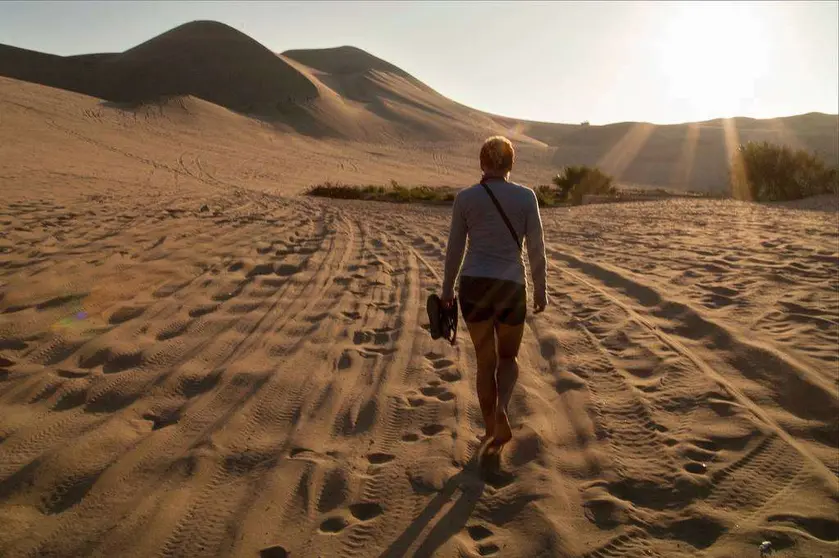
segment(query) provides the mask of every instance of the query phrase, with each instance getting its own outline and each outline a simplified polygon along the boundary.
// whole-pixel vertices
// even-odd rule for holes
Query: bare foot
[[[494,437],[496,429],[493,421],[488,421],[485,432],[481,440],[485,440],[490,439]]]
[[[492,445],[502,446],[509,442],[512,438],[512,433],[511,428],[507,414],[503,411],[501,411],[496,414],[494,433]]]
[[[487,444],[492,445],[494,438],[494,428],[487,428],[486,432],[481,436],[479,438],[479,447],[484,448],[489,445]]]
[[[496,426],[494,416],[494,411],[488,416],[490,417],[484,416],[485,428],[485,434],[480,438],[481,444],[493,438],[496,430]]]

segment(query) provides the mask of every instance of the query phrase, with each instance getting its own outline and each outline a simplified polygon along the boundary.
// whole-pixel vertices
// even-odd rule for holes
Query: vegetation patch
[[[414,203],[447,204],[452,203],[459,189],[446,187],[412,186],[403,186],[392,180],[390,186],[372,185],[353,185],[340,183],[326,182],[311,187],[304,193],[310,196],[352,200],[377,201],[397,203]],[[559,198],[555,187],[549,186],[539,186],[535,190],[540,207],[550,207],[568,205],[568,202]]]
[[[310,196],[323,197],[337,199],[347,199],[371,201],[379,201],[397,203],[452,203],[458,190],[447,187],[411,186],[403,186],[392,180],[389,186],[373,185],[352,185],[339,183],[327,182],[310,187],[305,193]]]
[[[787,146],[764,142],[758,143],[750,142],[739,146],[733,157],[730,176],[731,195],[737,199],[755,201],[790,201],[823,194],[839,194],[839,169],[829,167],[815,155],[801,149],[795,150]]]
[[[714,192],[695,192],[673,191],[662,188],[633,188],[616,185],[614,178],[597,168],[582,165],[566,167],[552,179],[552,184],[536,186],[534,189],[540,208],[559,207],[589,203],[603,203],[637,201],[645,201],[678,197],[682,198],[725,197],[728,193]],[[407,186],[400,185],[397,181],[391,180],[389,185],[356,185],[328,181],[312,186],[304,193],[309,196],[337,199],[405,203],[451,204],[460,189],[451,187]]]
[[[535,189],[540,206],[573,205],[579,205],[583,203],[584,197],[588,195],[605,196],[616,196],[618,191],[611,176],[594,167],[582,165],[567,166],[552,179],[552,185],[541,185]]]

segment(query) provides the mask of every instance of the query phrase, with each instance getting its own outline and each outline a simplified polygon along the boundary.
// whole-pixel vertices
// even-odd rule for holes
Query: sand
[[[307,185],[325,178],[380,183],[390,180],[461,186],[474,179],[475,146],[465,142],[392,144],[311,137],[279,129],[191,95],[124,111],[91,97],[0,77],[0,556],[27,556],[293,556],[709,557],[758,556],[758,544],[770,539],[778,556],[835,556],[838,551],[839,234],[836,212],[725,201],[687,199],[544,210],[551,304],[546,313],[528,318],[511,412],[515,438],[502,456],[503,473],[485,480],[473,463],[482,425],[474,388],[474,355],[461,324],[461,339],[454,348],[427,335],[424,297],[439,289],[448,225],[448,208],[318,200],[299,195]],[[523,144],[515,178],[530,184],[545,180],[555,150]]]

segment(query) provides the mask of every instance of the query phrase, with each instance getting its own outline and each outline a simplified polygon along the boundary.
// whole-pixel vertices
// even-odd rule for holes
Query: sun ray
[[[673,170],[673,174],[671,178],[671,183],[679,185],[680,188],[687,189],[690,185],[690,180],[693,169],[699,135],[699,124],[694,122],[689,124],[680,156]]]
[[[777,141],[794,149],[806,149],[806,145],[804,143],[795,132],[791,130],[786,126],[781,118],[775,118],[768,121],[769,126],[777,136]]]
[[[735,120],[731,118],[722,119],[725,148],[726,165],[730,173],[728,178],[730,183],[736,184],[741,186],[745,184],[744,167],[739,160],[740,155],[738,149],[740,144],[739,133],[737,129]]]
[[[609,151],[598,161],[597,165],[603,168],[615,176],[616,179],[620,180],[623,173],[636,158],[640,151],[646,143],[655,128],[653,125],[645,123],[634,123],[619,141],[615,143]]]

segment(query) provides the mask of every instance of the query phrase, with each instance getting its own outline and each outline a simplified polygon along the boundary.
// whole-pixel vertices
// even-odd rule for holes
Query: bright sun
[[[734,5],[721,2],[688,3],[678,4],[677,13],[666,22],[661,40],[657,41],[656,50],[670,96],[685,102],[696,115],[703,115],[708,118],[719,116],[732,116],[747,108],[756,94],[756,82],[768,70],[769,46],[764,31],[747,4]]]

